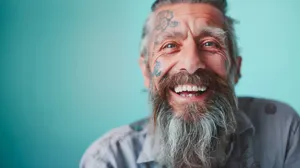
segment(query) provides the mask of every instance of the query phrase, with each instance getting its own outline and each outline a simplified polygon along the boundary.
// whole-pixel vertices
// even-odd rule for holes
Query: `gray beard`
[[[233,93],[226,96],[222,94],[217,93],[203,104],[193,103],[186,105],[184,113],[189,115],[190,120],[186,120],[182,117],[175,116],[167,101],[161,102],[158,114],[156,120],[155,136],[159,139],[160,150],[158,153],[156,160],[160,165],[164,165],[170,168],[209,168],[221,166],[225,163],[226,153],[226,148],[228,144],[228,139],[231,134],[235,132],[236,126],[236,122],[234,114],[237,108],[234,92],[230,92]],[[199,111],[204,112],[199,114]]]

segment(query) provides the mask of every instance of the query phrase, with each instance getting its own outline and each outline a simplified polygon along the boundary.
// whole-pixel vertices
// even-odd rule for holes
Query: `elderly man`
[[[238,52],[233,26],[234,20],[226,15],[227,0],[156,0],[152,7],[152,12],[147,21],[142,35],[140,65],[144,77],[145,85],[149,90],[153,114],[150,118],[113,130],[95,142],[85,153],[81,162],[81,168],[155,168],[163,167],[177,168],[300,168],[300,119],[296,112],[286,104],[271,100],[252,98],[237,98],[234,91],[234,85],[238,82],[240,75],[241,58]]]

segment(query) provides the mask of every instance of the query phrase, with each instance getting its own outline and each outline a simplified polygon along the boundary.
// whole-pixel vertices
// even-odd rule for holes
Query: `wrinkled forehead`
[[[206,26],[212,27],[225,28],[225,18],[221,11],[214,7],[208,4],[198,3],[178,3],[176,4],[170,4],[164,5],[158,8],[150,17],[149,24],[151,30],[155,32],[155,30],[161,30],[165,31],[169,27],[178,27],[182,30],[187,29],[191,29],[192,33],[197,33],[196,30],[200,31],[202,27],[208,27]]]

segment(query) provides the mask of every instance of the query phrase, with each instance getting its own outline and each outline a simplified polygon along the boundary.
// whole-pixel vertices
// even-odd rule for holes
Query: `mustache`
[[[228,81],[224,79],[214,72],[210,70],[204,69],[199,69],[192,74],[191,74],[186,71],[182,71],[172,75],[165,76],[159,81],[157,90],[158,94],[164,98],[168,98],[165,96],[167,96],[168,90],[173,89],[177,86],[180,85],[188,84],[195,85],[202,85],[206,86],[210,88],[210,90],[214,90],[219,92],[225,90],[225,88],[228,88]]]

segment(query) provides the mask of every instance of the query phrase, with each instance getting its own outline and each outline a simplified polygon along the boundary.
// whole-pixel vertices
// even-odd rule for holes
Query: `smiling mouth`
[[[185,84],[187,85],[178,85],[171,89],[174,92],[180,96],[183,97],[189,98],[201,96],[203,94],[208,90],[208,87],[204,85],[196,86],[198,85]]]

